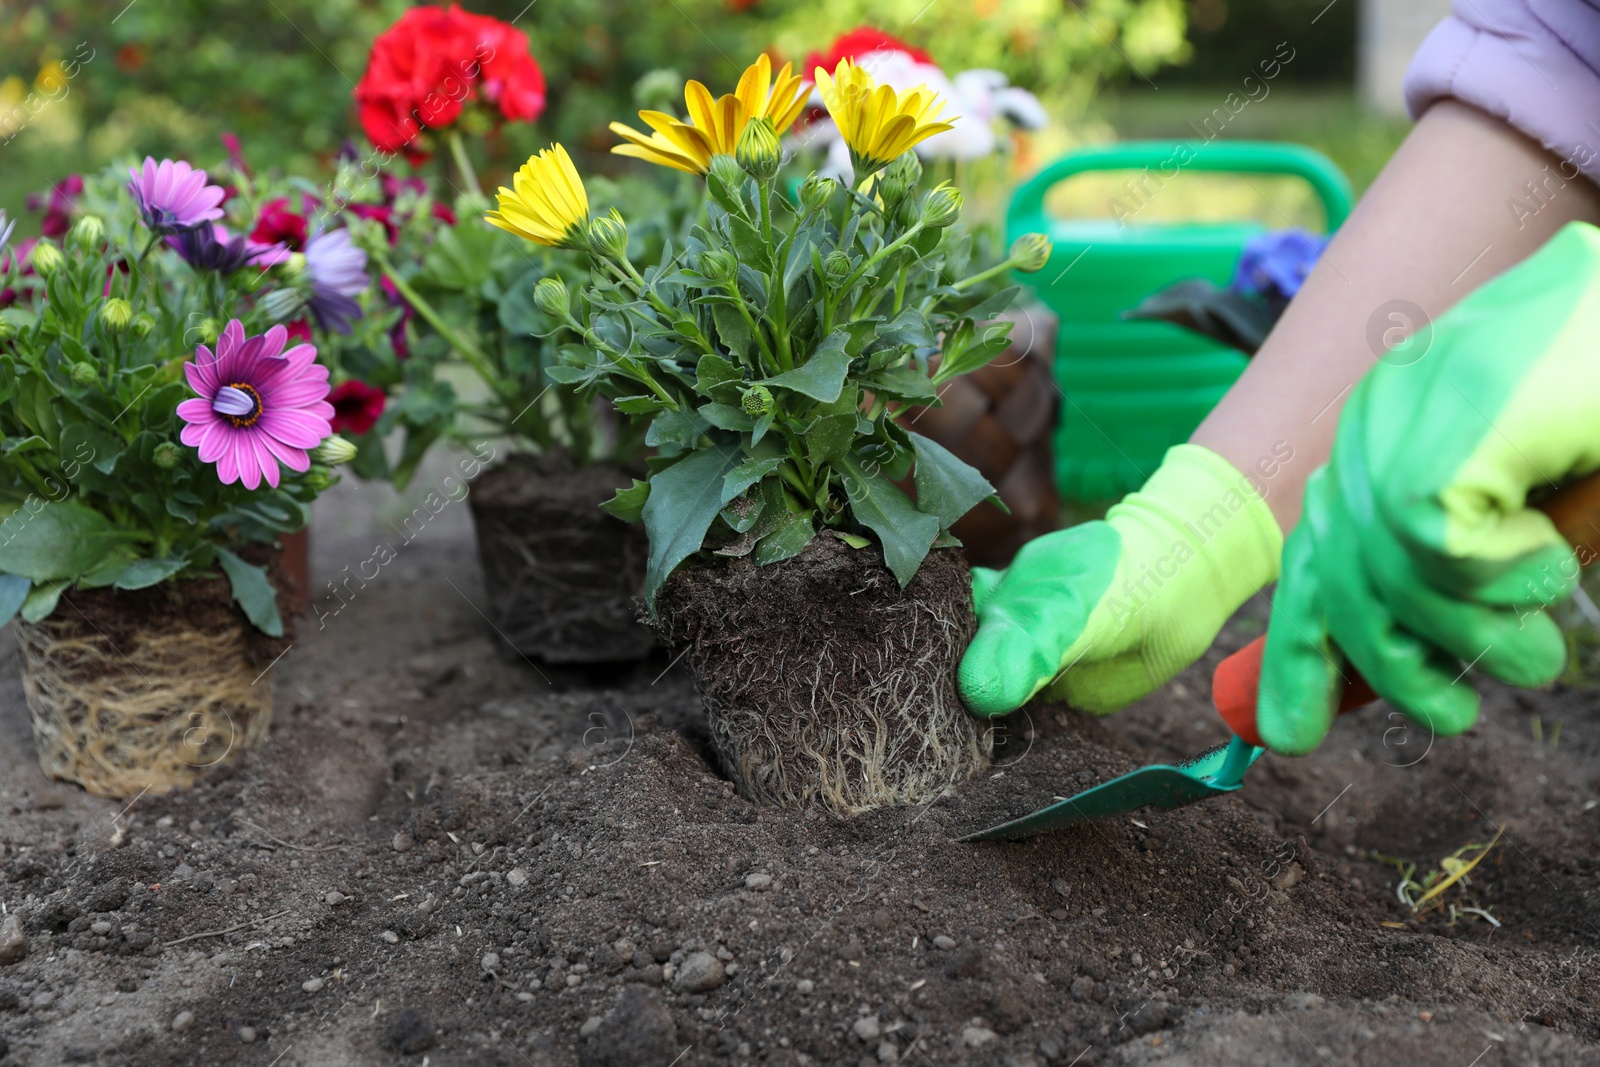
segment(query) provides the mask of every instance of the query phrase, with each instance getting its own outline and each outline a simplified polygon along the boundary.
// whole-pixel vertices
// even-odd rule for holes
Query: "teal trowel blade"
[[[1239,789],[1244,773],[1264,751],[1236,737],[1180,765],[1152,765],[1128,773],[1016,819],[958,838],[964,842],[1023,839],[1058,829],[1103,818],[1131,813],[1147,806],[1167,810]]]

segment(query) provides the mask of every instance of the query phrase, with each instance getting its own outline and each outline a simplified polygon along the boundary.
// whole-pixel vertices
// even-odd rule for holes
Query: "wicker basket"
[[[961,540],[970,564],[1003,568],[1026,541],[1056,529],[1059,509],[1051,441],[1060,398],[1052,371],[1057,325],[1055,316],[1041,307],[1019,309],[1003,317],[1014,322],[1011,347],[987,366],[949,382],[941,391],[942,406],[907,412],[902,424],[936,441],[979,470],[994,485],[1011,514],[981,504],[957,522],[951,531]]]

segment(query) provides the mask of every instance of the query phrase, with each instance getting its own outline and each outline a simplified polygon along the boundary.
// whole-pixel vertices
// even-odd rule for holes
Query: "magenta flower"
[[[279,485],[280,464],[300,473],[309,469],[309,452],[332,433],[333,406],[325,401],[329,390],[327,368],[316,363],[316,349],[306,343],[284,350],[289,331],[279,324],[260,336],[247,338],[237,318],[224,327],[214,354],[206,345],[199,346],[195,358],[183,366],[190,385],[199,396],[180,403],[176,412],[187,424],[179,435],[183,444],[198,448],[201,461],[215,464],[218,477],[225,485],[237,481],[253,491],[263,479],[273,488]]]
[[[164,159],[158,164],[148,156],[140,168],[129,168],[132,179],[128,187],[138,206],[145,224],[154,232],[168,234],[190,229],[223,216],[220,206],[226,195],[222,187],[206,184],[206,171],[196,170],[187,162]]]

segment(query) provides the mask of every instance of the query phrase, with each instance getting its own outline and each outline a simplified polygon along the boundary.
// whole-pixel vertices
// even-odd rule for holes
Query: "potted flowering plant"
[[[228,158],[208,170],[207,184],[224,194],[212,219],[159,236],[148,255],[184,264],[195,282],[238,293],[257,293],[269,318],[284,324],[291,342],[311,342],[330,373],[331,428],[358,447],[352,470],[366,479],[388,479],[403,488],[420,459],[450,424],[453,399],[447,383],[436,381],[429,368],[408,363],[407,324],[411,311],[391,288],[380,286],[364,252],[354,244],[345,223],[370,219],[392,235],[417,228],[416,215],[431,213],[453,222],[455,217],[428,197],[422,181],[383,178],[366,202],[351,203],[353,159],[344,154],[337,178],[321,184],[301,175],[257,173],[246,160],[237,137],[223,135]],[[137,207],[128,194],[126,168],[114,167],[94,176],[71,175],[29,204],[45,211],[39,227],[44,236],[64,236],[74,219],[90,214],[120,232],[139,222]],[[313,593],[309,570],[309,528],[282,537],[282,563],[291,580],[293,614],[308,611]],[[400,437],[398,455],[386,455],[384,439]],[[23,254],[23,275],[33,270]],[[25,253],[32,240],[18,242]]]
[[[443,177],[457,189],[457,218],[433,217],[395,234],[357,226],[363,245],[410,317],[412,364],[431,367],[438,383],[436,409],[450,413],[455,441],[499,460],[474,479],[467,494],[485,578],[486,614],[497,636],[521,656],[562,665],[636,660],[655,645],[653,634],[638,622],[634,604],[642,589],[646,553],[643,533],[596,507],[642,472],[643,432],[578,395],[551,389],[545,371],[554,361],[554,346],[544,338],[560,324],[533,300],[540,279],[575,269],[483,225],[485,203],[463,133],[481,133],[504,121],[531,121],[543,110],[543,82],[520,29],[452,7],[412,9],[376,42],[356,96],[365,130],[379,153],[401,152],[419,164],[436,148],[447,146],[456,171]],[[615,186],[613,195],[651,206],[661,223],[685,210],[642,182]]]
[[[989,744],[960,704],[953,683],[957,661],[974,630],[968,570],[947,530],[962,514],[995,494],[978,472],[895,416],[908,405],[936,405],[941,385],[985,363],[1006,347],[1008,323],[979,328],[1012,299],[973,296],[974,286],[1009,269],[1039,269],[1049,250],[1042,236],[1023,239],[1008,260],[968,275],[969,245],[951,230],[963,206],[961,192],[947,183],[923,190],[911,147],[946,128],[940,99],[924,88],[897,93],[848,61],[816,74],[825,102],[853,154],[856,188],[812,175],[791,208],[773,186],[781,161],[779,137],[804,104],[798,79],[787,66],[774,75],[764,55],[745,72],[735,93],[717,99],[695,81],[686,88],[687,121],[644,111],[651,134],[614,126],[628,142],[616,151],[702,176],[709,196],[704,224],[642,271],[633,263],[621,214],[591,217],[581,180],[559,144],[527,161],[488,220],[541,245],[588,252],[592,276],[576,295],[555,275],[539,281],[534,299],[561,324],[560,362],[549,377],[583,394],[605,394],[624,416],[648,426],[647,441],[658,449],[648,473],[605,505],[614,514],[643,524],[650,540],[645,592],[660,633],[689,656],[721,761],[744,794],[765,803],[851,812],[927,799],[985,766]],[[914,497],[896,485],[909,477]]]
[[[296,343],[265,309],[277,290],[266,273],[242,268],[264,255],[240,239],[219,240],[215,230],[225,192],[185,162],[147,160],[131,173],[119,222],[81,216],[61,244],[41,239],[22,257],[0,258],[0,289],[11,289],[15,303],[0,312],[0,616],[15,618],[26,695],[43,769],[104,796],[189,785],[201,770],[264,740],[272,708],[271,681],[262,676],[285,641],[276,543],[305,524],[308,503],[337,478],[330,468],[355,454],[349,442],[331,434],[328,372],[312,344]]]

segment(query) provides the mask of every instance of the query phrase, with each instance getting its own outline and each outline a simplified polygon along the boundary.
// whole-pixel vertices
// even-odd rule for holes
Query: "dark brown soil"
[[[1206,660],[1161,692],[1103,724],[1052,706],[1007,719],[994,769],[945,800],[844,820],[754,807],[707,763],[705,722],[686,674],[658,660],[587,682],[498,657],[484,631],[466,508],[445,511],[322,630],[309,626],[274,670],[281,718],[269,745],[191,792],[115,805],[42,778],[33,763],[14,664],[0,673],[0,903],[25,915],[27,957],[0,967],[0,1064],[478,1065],[923,1064],[1443,1065],[1586,1064],[1600,1060],[1600,795],[1596,789],[1600,720],[1593,688],[1518,694],[1487,684],[1483,722],[1464,738],[1433,740],[1397,730],[1381,705],[1341,720],[1328,744],[1303,761],[1264,757],[1239,794],[1169,813],[1146,813],[1019,843],[957,844],[954,838],[1145,762],[1197,752],[1222,734],[1205,698],[1210,666],[1261,629],[1262,602],[1251,603]],[[1413,913],[1395,897],[1396,871],[1368,857],[1372,849],[1430,866],[1464,844],[1489,840],[1500,826],[1506,833],[1466,892],[1500,922]],[[315,568],[321,578],[366,555],[374,535],[361,516],[405,512],[341,487],[318,508]]]
[[[479,558],[485,574],[487,618],[509,646],[522,656],[556,664],[582,664],[634,660],[648,653],[654,642],[649,630],[637,621],[637,599],[641,596],[648,546],[642,527],[621,522],[596,507],[631,482],[628,474],[614,465],[598,464],[575,469],[562,452],[540,456],[515,455],[489,469],[472,483],[468,499],[475,519]]]
[[[233,600],[230,583],[223,577],[165,582],[140,590],[118,590],[110,588],[64,591],[57,612],[64,618],[79,618],[118,647],[126,646],[137,629],[153,619],[170,619],[174,626],[190,626],[211,632],[243,623],[246,631],[245,650],[252,664],[265,667],[295,640],[293,609],[301,594],[278,549],[259,544],[242,545],[237,554],[249,562],[268,568],[269,579],[278,593],[278,604],[285,631],[283,638],[271,638],[253,626]]]
[[[792,808],[820,805],[841,813],[854,813],[887,804],[925,803],[986,767],[989,743],[960,702],[954,687],[955,668],[975,629],[968,568],[958,549],[934,550],[903,590],[885,565],[877,546],[857,549],[826,533],[815,538],[798,556],[761,567],[747,557],[691,559],[673,573],[657,597],[657,623],[671,652],[685,656],[706,709],[708,727],[721,767],[748,800]]]

